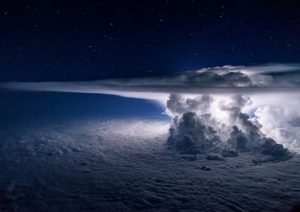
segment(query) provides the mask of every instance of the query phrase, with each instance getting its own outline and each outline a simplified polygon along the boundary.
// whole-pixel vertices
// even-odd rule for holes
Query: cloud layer
[[[164,76],[158,76],[142,78],[120,79],[110,79],[94,81],[60,82],[14,82],[0,83],[0,88],[7,89],[38,91],[83,93],[98,93],[153,100],[159,102],[166,107],[166,113],[174,118],[173,127],[176,131],[170,131],[170,138],[175,137],[179,134],[186,143],[194,142],[196,138],[202,141],[208,140],[217,144],[219,140],[231,142],[235,149],[249,148],[255,148],[269,137],[287,146],[291,149],[300,149],[298,142],[300,113],[299,105],[300,81],[300,64],[266,64],[253,66],[227,66],[207,68]],[[223,130],[227,133],[216,133]],[[254,146],[250,147],[249,139]],[[276,108],[281,108],[280,114]],[[269,145],[275,144],[269,140]],[[189,129],[187,134],[187,125]]]
[[[208,93],[213,94],[244,93],[267,93],[290,92],[300,92],[300,65],[296,64],[268,64],[257,66],[227,66],[208,68],[204,68],[196,71],[192,71],[169,75],[143,78],[125,79],[113,79],[93,81],[61,82],[15,82],[1,83],[0,87],[4,88],[25,90],[42,91],[69,92],[92,93],[99,93],[137,97],[142,96],[146,99],[145,95],[140,95],[137,93],[180,93],[203,94]]]

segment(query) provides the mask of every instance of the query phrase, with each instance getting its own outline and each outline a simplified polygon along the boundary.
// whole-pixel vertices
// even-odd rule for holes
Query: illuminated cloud
[[[300,119],[298,114],[293,116],[282,114],[277,118],[281,120],[279,125],[273,124],[270,117],[275,107],[284,107],[287,111],[298,110],[300,85],[300,64],[268,64],[252,66],[227,66],[207,68],[164,76],[157,76],[141,78],[119,79],[110,79],[94,81],[64,82],[9,82],[0,84],[0,88],[20,90],[58,92],[91,93],[107,94],[135,98],[154,100],[165,106],[167,115],[174,118],[170,133],[169,141],[182,148],[190,148],[187,144],[198,145],[205,140],[220,144],[231,143],[236,148],[254,149],[268,141],[268,148],[273,148],[273,144],[277,142],[294,149],[298,149],[298,126],[291,126],[292,121]],[[185,149],[184,151],[194,151],[194,149]],[[274,145],[281,151],[282,147]],[[277,139],[274,141],[267,138]],[[266,111],[267,106],[271,108]]]
[[[167,107],[169,111],[173,116],[173,121],[169,131],[168,143],[170,148],[174,149],[183,154],[214,153],[219,153],[223,151],[242,152],[252,152],[265,154],[271,156],[273,160],[278,160],[290,158],[290,154],[288,150],[260,130],[262,126],[256,122],[252,122],[248,114],[242,112],[243,107],[251,100],[247,97],[237,95],[222,101],[220,105],[220,99],[216,99],[207,95],[198,96],[194,99],[173,94],[169,98],[167,102]],[[223,112],[223,116],[219,115]],[[227,115],[227,119],[223,117]]]
[[[257,66],[226,66],[209,68],[205,68],[195,71],[190,71],[171,75],[142,78],[118,79],[110,79],[94,81],[60,82],[14,82],[2,83],[0,86],[4,88],[25,90],[40,91],[70,92],[89,93],[99,93],[117,95],[137,98],[154,99],[158,97],[154,93],[178,93],[203,94],[207,93],[212,94],[226,94],[237,93],[246,94],[269,93],[294,93],[300,91],[300,65],[296,64],[269,64]],[[152,94],[154,95],[145,95],[140,93]]]

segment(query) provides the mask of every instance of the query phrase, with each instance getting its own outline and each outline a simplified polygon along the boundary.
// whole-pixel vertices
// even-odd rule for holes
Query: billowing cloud
[[[169,75],[140,78],[120,79],[110,79],[94,81],[68,82],[14,82],[0,83],[0,88],[22,90],[39,91],[85,93],[98,93],[153,100],[159,102],[166,107],[166,113],[174,119],[170,131],[169,143],[175,144],[175,147],[187,152],[199,150],[199,145],[204,147],[200,150],[218,148],[223,148],[224,144],[240,151],[248,151],[259,148],[270,148],[264,152],[275,155],[286,150],[277,143],[283,144],[294,150],[298,147],[299,112],[298,106],[300,102],[300,64],[268,64],[252,66],[227,66],[207,68]],[[284,108],[287,112],[277,115],[274,111],[276,107]],[[298,111],[290,116],[290,111]]]
[[[299,140],[300,134],[300,111],[297,105],[293,107],[285,106],[280,106],[266,105],[257,108],[254,113],[256,115],[251,119],[257,122],[261,125],[261,131],[268,135],[276,140],[281,141],[287,148],[292,149],[300,153],[300,144]]]
[[[207,95],[199,96],[193,99],[186,97],[172,94],[167,102],[167,106],[170,113],[174,115],[173,122],[170,128],[170,134],[168,140],[169,147],[185,154],[210,153],[222,153],[222,151],[241,152],[250,152],[266,154],[276,160],[290,157],[289,151],[279,144],[273,139],[268,137],[261,130],[261,125],[251,120],[248,114],[242,112],[243,107],[251,100],[247,97],[244,97],[240,95],[236,95],[231,97],[225,101],[222,101],[223,104],[212,104],[219,100]],[[219,114],[227,115],[227,119]],[[214,105],[218,105],[217,109]]]

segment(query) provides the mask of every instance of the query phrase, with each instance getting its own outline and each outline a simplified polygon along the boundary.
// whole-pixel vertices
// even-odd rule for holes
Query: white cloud
[[[300,66],[293,64],[288,65],[278,64],[269,64],[258,66],[229,66],[206,68],[199,70],[170,75],[153,77],[129,79],[115,79],[92,81],[64,82],[15,82],[1,83],[0,87],[4,88],[25,90],[42,91],[69,92],[92,93],[101,93],[148,99],[158,98],[152,93],[166,94],[170,93],[211,94],[226,94],[239,93],[243,94],[272,93],[298,93],[300,90]]]
[[[255,112],[255,117],[252,119],[256,121],[261,125],[261,131],[276,140],[277,142],[282,144],[291,150],[298,152],[300,152],[300,140],[299,142],[300,134],[300,126],[298,122],[300,115],[300,111],[295,104],[295,107],[285,106],[286,107],[279,106],[265,105],[267,106],[262,106],[258,108]]]
[[[300,64],[265,64],[267,65],[247,66],[227,66],[208,68],[164,76],[129,79],[111,79],[94,81],[68,82],[16,82],[0,83],[0,88],[23,90],[61,92],[86,93],[95,93],[108,94],[134,98],[153,100],[165,105],[168,114],[173,117],[179,114],[182,115],[189,112],[201,113],[201,119],[200,124],[204,121],[207,126],[213,126],[216,130],[231,132],[232,128],[228,131],[228,127],[234,124],[238,124],[237,119],[239,119],[240,128],[244,130],[244,133],[251,133],[241,125],[246,124],[251,128],[251,122],[248,123],[248,117],[244,118],[239,115],[245,113],[249,114],[253,113],[256,117],[252,117],[251,120],[262,125],[261,131],[265,136],[274,138],[277,141],[293,149],[297,149],[300,145],[298,141],[298,126],[291,125],[292,118],[299,117],[300,108],[298,109],[300,93]],[[231,96],[241,96],[245,97],[246,94],[251,100],[251,104],[247,104],[243,101],[239,102]],[[205,113],[210,115],[210,118],[203,118]],[[226,136],[223,132],[220,138],[224,140]],[[169,95],[173,93],[177,95],[174,95],[168,100]],[[181,98],[176,94],[182,94]],[[211,97],[215,101],[210,101]]]

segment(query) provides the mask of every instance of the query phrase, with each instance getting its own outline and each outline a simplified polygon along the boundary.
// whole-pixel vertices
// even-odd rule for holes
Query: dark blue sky
[[[170,120],[167,116],[162,115],[164,108],[150,101],[124,98],[116,96],[97,94],[62,93],[44,92],[0,92],[0,129],[5,127],[28,126],[32,124],[43,124],[54,121],[56,122],[60,121],[84,119],[135,119],[137,118],[161,120]]]
[[[172,0],[158,1],[107,1],[103,0],[95,1],[30,1],[2,0],[0,14],[0,65],[0,81],[92,80],[105,78],[132,77],[165,74],[210,66],[230,64],[237,64],[241,65],[274,62],[300,62],[300,1],[221,1]]]

